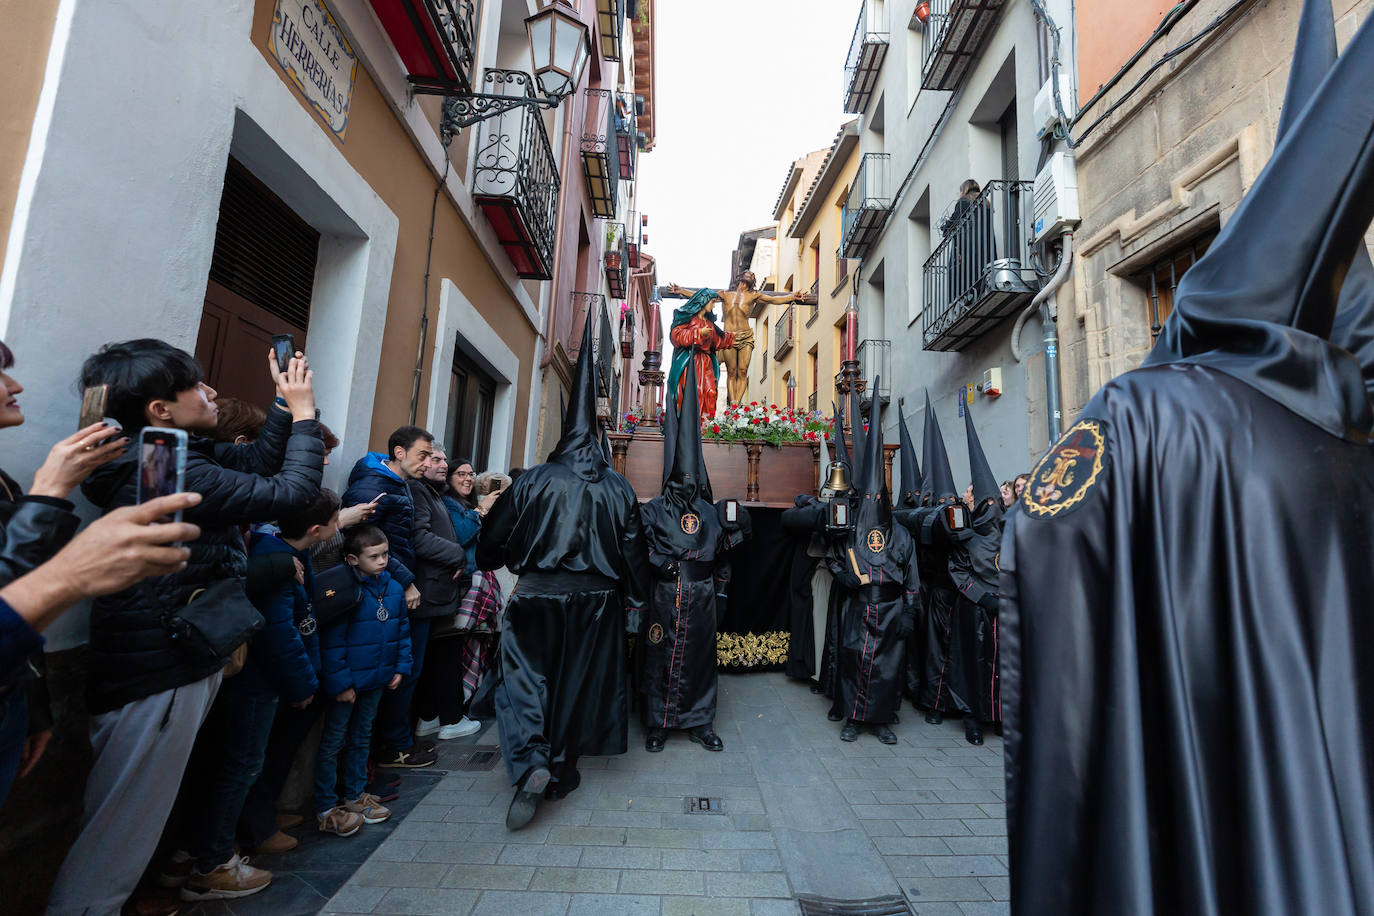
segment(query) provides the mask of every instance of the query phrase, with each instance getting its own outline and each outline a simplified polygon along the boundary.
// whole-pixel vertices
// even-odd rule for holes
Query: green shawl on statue
[[[674,310],[671,327],[676,328],[687,323],[709,306],[712,301],[719,296],[719,291],[702,288],[683,304]],[[679,347],[675,345],[671,362],[667,390],[665,397],[665,405],[676,409],[679,380],[694,352],[694,347]],[[719,373],[719,361],[713,349],[711,355],[711,373],[718,377]]]

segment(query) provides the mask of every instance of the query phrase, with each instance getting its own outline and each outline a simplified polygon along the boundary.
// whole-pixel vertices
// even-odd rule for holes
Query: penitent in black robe
[[[625,753],[628,739],[627,675],[624,660],[625,606],[643,604],[641,593],[647,574],[639,507],[631,485],[608,467],[575,469],[552,461],[528,470],[491,506],[478,541],[478,565],[485,570],[505,566],[520,578],[504,614],[500,646],[500,680],[493,694],[507,772],[514,784],[530,767],[547,766],[557,782],[573,782],[577,757]]]
[[[638,654],[640,661],[639,688],[644,695],[644,721],[649,728],[688,729],[713,723],[717,704],[717,676],[716,653],[718,616],[717,573],[724,563],[726,551],[743,539],[739,532],[727,532],[718,519],[717,511],[710,503],[697,498],[690,513],[682,515],[660,495],[642,508],[643,521],[653,579],[639,637]],[[688,515],[696,520],[684,524]]]
[[[999,518],[989,519],[974,527],[972,536],[951,553],[949,573],[957,588],[954,614],[958,625],[952,629],[950,655],[958,660],[950,669],[950,673],[961,681],[952,691],[965,699],[976,719],[982,722],[1000,722],[1002,718],[1000,679],[998,669],[999,633],[999,614],[996,608],[999,554],[1003,528],[999,512]]]

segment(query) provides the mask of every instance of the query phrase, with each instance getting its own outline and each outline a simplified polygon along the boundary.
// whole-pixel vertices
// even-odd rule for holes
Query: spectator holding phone
[[[270,350],[266,356],[278,396],[255,443],[229,446],[203,437],[216,427],[215,391],[205,383],[202,369],[191,355],[160,340],[142,339],[107,345],[82,365],[83,386],[108,385],[107,413],[132,434],[147,427],[180,429],[192,434],[186,456],[183,485],[204,498],[184,518],[202,527],[200,536],[190,543],[188,566],[178,572],[147,580],[92,603],[88,691],[94,764],[85,791],[82,829],[58,875],[49,904],[49,913],[116,913],[135,886],[156,845],[171,807],[197,732],[218,690],[224,658],[207,656],[204,646],[167,624],[196,608],[204,612],[207,591],[216,603],[212,613],[240,616],[247,601],[241,584],[247,567],[240,525],[280,518],[305,507],[319,494],[323,454],[309,366],[299,353],[281,373]],[[138,475],[136,457],[128,452],[100,469],[82,487],[88,499],[108,512],[135,503]]]
[[[404,588],[407,608],[413,612],[420,607],[422,598],[415,576],[416,559],[413,545],[415,504],[407,483],[422,478],[433,453],[433,435],[418,426],[402,426],[389,437],[387,454],[369,452],[355,464],[342,500],[347,505],[376,502],[376,513],[373,523],[387,536],[391,561],[390,576]],[[410,704],[413,694],[413,686],[381,698],[376,729],[382,746],[377,757],[378,767],[415,768],[432,766],[438,758],[433,748],[416,746],[410,724]],[[429,625],[426,619],[416,619],[412,641],[417,655],[417,671],[422,663]]]
[[[67,496],[89,473],[124,453],[129,440],[101,422],[89,425],[55,445],[38,471],[27,495],[14,480],[0,469],[0,586],[7,584],[51,559],[71,539],[80,523]],[[51,736],[52,720],[42,679],[42,654],[36,647],[29,663],[0,670],[0,803],[4,800],[15,777],[29,772],[41,756]],[[17,397],[25,389],[10,373],[14,363],[13,352],[0,341],[0,429],[21,425],[26,420]]]

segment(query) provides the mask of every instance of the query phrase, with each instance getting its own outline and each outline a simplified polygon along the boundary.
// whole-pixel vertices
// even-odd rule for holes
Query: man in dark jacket
[[[324,449],[315,415],[312,375],[302,354],[292,359],[286,372],[279,372],[270,350],[269,365],[279,396],[256,443],[242,446],[218,444],[194,435],[186,456],[184,488],[202,494],[202,503],[184,516],[203,530],[191,548],[188,566],[176,574],[148,579],[92,604],[88,703],[95,762],[86,789],[82,830],[59,874],[48,908],[53,913],[116,912],[127,899],[153,852],[172,804],[197,732],[217,691],[224,659],[207,659],[182,647],[162,621],[170,613],[184,608],[199,592],[228,580],[242,583],[246,562],[240,526],[275,519],[306,505],[319,493]],[[109,385],[107,413],[132,434],[148,425],[202,433],[215,425],[217,412],[200,366],[191,355],[162,341],[144,339],[105,346],[82,366],[82,385]],[[108,511],[137,501],[138,457],[133,450],[95,473],[82,488],[89,500]]]
[[[386,455],[371,451],[354,465],[343,499],[345,506],[377,501],[377,510],[371,524],[381,529],[387,537],[390,547],[389,575],[405,590],[407,610],[414,612],[421,606],[422,594],[416,581],[416,560],[413,542],[416,506],[408,484],[421,478],[432,457],[434,441],[430,433],[418,426],[402,426],[390,435]],[[415,685],[413,680],[398,690],[387,691],[381,701],[373,731],[383,746],[377,757],[377,764],[384,767],[413,768],[432,766],[438,756],[432,748],[416,747],[409,723],[409,708]],[[425,623],[411,636],[417,655],[414,667],[418,675],[429,624]]]

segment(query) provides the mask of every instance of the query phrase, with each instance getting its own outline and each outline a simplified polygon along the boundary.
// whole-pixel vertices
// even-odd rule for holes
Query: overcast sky
[[[659,283],[719,287],[728,283],[729,258],[741,231],[768,224],[791,160],[830,144],[846,116],[842,111],[843,64],[860,10],[859,0],[656,0],[655,149],[641,158],[640,208],[649,218],[647,251],[657,259]]]

